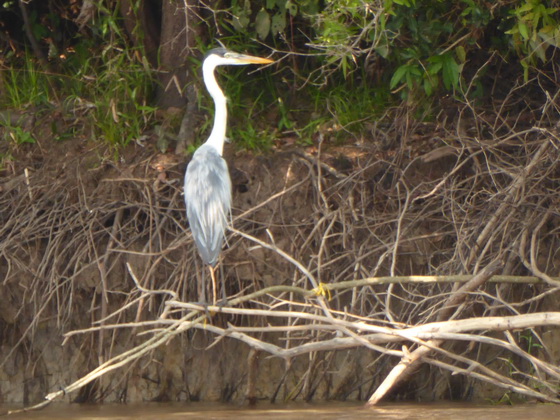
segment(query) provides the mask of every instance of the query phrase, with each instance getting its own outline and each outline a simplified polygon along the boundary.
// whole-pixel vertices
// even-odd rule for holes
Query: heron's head
[[[236,65],[259,64],[267,64],[272,63],[275,61],[265,58],[257,57],[238,53],[228,50],[225,48],[216,48],[208,51],[204,58],[204,65],[208,64],[214,67],[222,65]]]

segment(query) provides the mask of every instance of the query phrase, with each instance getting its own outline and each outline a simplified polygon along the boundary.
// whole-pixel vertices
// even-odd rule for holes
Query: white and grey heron
[[[227,114],[226,98],[216,80],[214,72],[217,66],[228,65],[269,64],[274,60],[236,53],[223,48],[216,48],[209,51],[204,58],[202,67],[205,86],[212,97],[215,105],[214,125],[207,141],[196,150],[186,170],[184,185],[184,197],[186,205],[186,212],[193,238],[203,262],[209,266],[212,281],[213,295],[213,303],[216,304],[216,283],[214,270],[224,242],[225,232],[230,215],[232,199],[232,187],[227,164],[222,155],[224,142],[226,138]]]

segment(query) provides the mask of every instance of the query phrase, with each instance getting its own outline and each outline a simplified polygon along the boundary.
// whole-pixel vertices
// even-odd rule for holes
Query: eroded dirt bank
[[[467,110],[459,111],[463,123],[397,124],[372,128],[369,138],[352,145],[337,146],[328,140],[307,148],[282,148],[260,156],[226,150],[234,187],[233,228],[282,250],[305,267],[320,282],[328,284],[377,276],[470,274],[498,259],[502,275],[559,275],[560,175],[558,132],[553,118],[538,121],[508,120],[503,116],[481,118]],[[45,140],[34,146],[20,147],[17,158],[0,172],[0,401],[32,403],[81,377],[101,363],[145,341],[162,324],[149,324],[160,316],[170,295],[152,291],[171,290],[181,302],[197,302],[199,285],[208,280],[188,232],[181,187],[186,162],[176,156],[156,154],[154,145],[130,145],[118,161],[106,158],[108,151],[83,141],[56,143]],[[242,401],[248,396],[258,399],[367,399],[398,360],[389,351],[402,349],[400,343],[386,344],[384,353],[365,347],[310,352],[291,358],[272,357],[264,351],[256,353],[237,339],[220,337],[203,327],[185,333],[66,398],[81,401],[201,400]],[[411,284],[347,288],[328,295],[331,309],[383,325],[418,325],[436,320],[442,302],[454,283]],[[311,289],[308,279],[286,257],[230,232],[220,271],[228,297],[243,296],[270,286],[288,285]],[[488,283],[474,293],[456,315],[460,317],[513,315],[557,309],[558,287],[542,284]],[[390,395],[394,398],[437,399],[500,399],[507,391],[467,375],[454,375],[433,364],[422,366]],[[341,338],[338,332],[313,328],[296,317],[271,319],[263,316],[213,314],[211,325],[262,328],[244,333],[284,349]],[[504,349],[456,340],[444,347],[505,376],[534,369],[524,356],[504,356]],[[516,331],[511,338],[522,350],[555,365],[560,361],[560,338],[556,327]],[[288,291],[241,303],[242,308],[307,311],[314,300],[300,299]],[[170,312],[167,319],[178,319],[180,311]],[[543,383],[553,384],[557,379],[548,376]],[[65,338],[65,333],[91,328]],[[270,327],[291,327],[280,332]],[[522,384],[534,380],[523,376]]]

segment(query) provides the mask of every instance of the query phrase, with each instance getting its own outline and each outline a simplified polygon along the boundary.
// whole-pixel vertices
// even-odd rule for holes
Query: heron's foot
[[[312,290],[315,294],[317,296],[321,296],[326,297],[328,301],[332,300],[332,295],[328,285],[324,283],[320,282],[322,283],[319,283],[318,287]]]

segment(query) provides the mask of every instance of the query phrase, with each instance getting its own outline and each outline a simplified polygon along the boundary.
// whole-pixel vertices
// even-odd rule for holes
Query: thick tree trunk
[[[143,46],[147,59],[153,68],[158,68],[158,49],[160,42],[160,28],[159,28],[161,17],[160,2],[156,0],[149,0],[140,2],[138,9],[135,11],[131,4],[131,0],[121,0],[119,5],[121,14],[123,18],[124,27],[134,46]]]
[[[200,22],[198,10],[198,2],[194,1],[190,2],[175,0],[163,0],[162,5],[162,11],[159,58],[159,84],[156,94],[156,101],[159,107],[183,107],[188,103],[185,93],[186,84],[192,79],[190,66],[188,64],[188,58],[193,52],[196,45],[196,39],[200,34]]]

